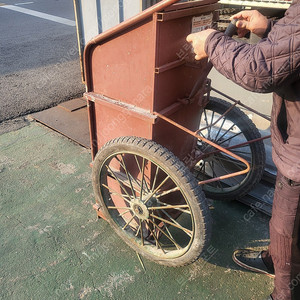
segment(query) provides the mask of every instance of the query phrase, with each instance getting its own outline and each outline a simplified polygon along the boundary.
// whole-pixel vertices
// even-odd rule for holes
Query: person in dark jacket
[[[232,16],[238,20],[236,24],[239,36],[243,36],[250,31],[261,37],[261,41],[254,45],[240,43],[218,31],[211,29],[189,35],[187,41],[192,43],[197,60],[204,58],[208,58],[219,72],[236,83],[251,91],[262,93],[273,92],[273,105],[271,118],[272,150],[273,160],[278,169],[273,203],[272,216],[270,223],[270,246],[264,251],[253,251],[246,249],[237,250],[233,254],[234,261],[246,269],[266,274],[275,278],[273,292],[268,299],[279,300],[300,300],[300,161],[300,0],[296,0],[292,4],[283,18],[276,22],[269,21],[257,11],[244,11]]]

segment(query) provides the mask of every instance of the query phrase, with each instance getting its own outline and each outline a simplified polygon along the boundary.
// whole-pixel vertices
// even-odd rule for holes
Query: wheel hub
[[[142,220],[145,220],[149,218],[149,212],[147,206],[142,202],[136,199],[131,205],[132,210],[136,217],[137,217]]]

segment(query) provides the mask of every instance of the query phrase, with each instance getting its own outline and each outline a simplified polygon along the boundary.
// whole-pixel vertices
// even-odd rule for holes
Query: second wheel
[[[247,115],[238,108],[223,100],[216,98],[211,98],[209,102],[203,111],[201,121],[200,128],[206,128],[200,132],[200,135],[220,146],[243,158],[249,162],[250,166],[250,172],[244,175],[229,178],[224,180],[220,180],[204,185],[203,189],[208,198],[224,200],[231,200],[240,198],[245,195],[261,180],[265,165],[265,150],[263,141],[259,140],[255,142],[251,142],[260,138],[261,136],[253,122],[249,119]],[[222,152],[218,151],[213,147],[204,143],[198,142],[198,148],[203,158],[199,160],[194,169],[194,173],[199,181],[218,177],[240,171],[245,169],[245,165],[236,159]]]

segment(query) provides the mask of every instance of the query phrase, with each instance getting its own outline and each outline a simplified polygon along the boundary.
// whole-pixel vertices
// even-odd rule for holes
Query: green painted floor
[[[243,271],[231,261],[232,250],[241,247],[260,249],[268,244],[268,217],[237,202],[229,203],[213,202],[212,213],[214,221],[211,245],[201,259],[190,266],[179,268],[170,268],[158,265],[144,259],[145,271],[141,265],[136,254],[119,239],[105,221],[97,220],[95,211],[91,208],[94,201],[90,176],[91,170],[89,166],[91,157],[89,152],[66,138],[37,123],[30,122],[28,126],[18,130],[0,135],[0,299],[185,299],[244,299],[264,300],[272,291],[273,281],[265,276]]]

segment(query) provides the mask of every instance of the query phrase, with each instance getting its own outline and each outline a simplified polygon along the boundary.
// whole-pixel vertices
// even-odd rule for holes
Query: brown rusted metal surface
[[[165,108],[161,111],[159,112],[162,114],[168,117],[168,116],[172,115],[181,109],[183,105],[183,103],[179,102],[175,102],[175,103]]]
[[[172,5],[165,8],[164,11],[173,11],[185,9],[192,8],[199,6],[199,5],[203,6],[208,5],[212,5],[214,1],[208,0],[203,0],[201,1],[189,1],[182,3],[176,3]],[[177,0],[176,2],[178,2]]]
[[[160,13],[158,13],[158,21],[162,21],[161,22],[170,20],[175,19],[181,18],[182,17],[189,16],[192,14],[196,15],[200,13],[202,14],[208,12],[212,13],[211,12],[219,8],[219,5],[217,4],[211,4],[207,5],[204,5],[199,8],[200,7],[195,7],[189,8],[182,10],[168,11]]]
[[[105,96],[94,93],[86,93],[85,96],[87,100],[101,104],[101,105],[115,109],[117,112],[121,112],[125,115],[133,115],[133,116],[142,120],[150,122],[151,124],[155,124],[156,116],[150,113],[149,112],[134,105],[125,103]]]
[[[82,97],[82,98],[73,99],[62,103],[58,105],[58,107],[64,109],[69,112],[72,112],[85,107],[87,106],[87,102],[86,102],[85,98]]]
[[[90,140],[91,150],[92,158],[94,159],[98,151],[97,141],[96,128],[95,109],[95,103],[91,101],[87,101],[88,119],[89,126]]]
[[[97,211],[97,213],[98,217],[104,219],[106,222],[107,220],[100,208],[101,207],[97,204],[94,204],[93,207],[93,209]]]
[[[134,26],[138,23],[142,22],[149,18],[152,18],[153,14],[160,11],[173,4],[179,1],[177,0],[166,0],[161,2],[147,9],[143,12],[129,19],[110,29],[99,35],[90,41],[86,46],[84,52],[84,63],[85,77],[88,91],[91,91],[92,83],[90,77],[90,68],[92,65],[90,61],[90,53],[93,49],[95,45],[102,44],[106,39],[110,39],[114,36],[123,32],[126,30],[130,29],[132,30]]]
[[[162,11],[167,8],[170,8],[172,4],[178,2],[178,0],[166,0],[160,2],[134,17],[127,20],[99,35],[90,41],[86,46],[84,52],[84,63],[85,77],[87,85],[88,91],[92,91],[92,82],[90,76],[90,69],[92,65],[90,59],[91,53],[95,47],[95,45],[99,45],[104,43],[105,41],[110,39],[117,35],[121,34],[128,30],[128,29],[133,30],[136,24],[151,20],[154,14]],[[196,1],[192,3],[184,4],[183,8],[186,8],[188,5],[193,7],[202,6],[209,4],[213,4],[218,1],[212,0],[204,0],[202,1]],[[180,5],[173,8],[176,9],[180,8]],[[214,7],[210,10],[213,12]]]
[[[204,84],[206,80],[208,75],[213,67],[212,63],[209,60],[202,71],[202,76],[198,77],[198,78],[193,87],[190,93],[188,98],[191,99],[193,99],[198,92],[199,90]]]
[[[176,60],[172,62],[166,64],[162,66],[155,68],[155,73],[158,74],[162,73],[181,66],[185,64],[186,64],[185,60],[179,59],[177,60]]]
[[[204,89],[197,93],[194,103],[176,108],[179,99],[186,99],[199,77],[203,77],[204,83],[207,75],[202,73],[206,65],[206,61],[195,62],[191,47],[186,41],[186,36],[191,33],[193,17],[213,13],[215,1],[198,1],[191,3],[193,10],[187,9],[190,5],[184,4],[185,13],[179,13],[175,11],[164,12],[165,8],[177,1],[163,1],[134,18],[123,23],[106,32],[101,34],[88,44],[85,50],[86,75],[88,91],[85,95],[89,101],[90,122],[93,157],[104,144],[115,137],[133,135],[151,139],[165,146],[182,160],[192,151],[197,139],[180,130],[162,122],[150,123],[152,113],[156,111],[169,110],[168,114],[173,120],[194,131],[198,129],[202,108],[196,103],[203,97]],[[173,15],[168,21],[160,22],[157,14],[163,12],[168,20],[168,14]],[[212,5],[209,11],[208,2]],[[178,18],[173,18],[175,13]]]
[[[89,122],[88,121],[87,108],[85,107],[71,112],[61,107],[57,106],[31,115],[35,120],[45,125],[67,137],[86,148],[90,148]],[[81,99],[78,104],[82,103]]]

